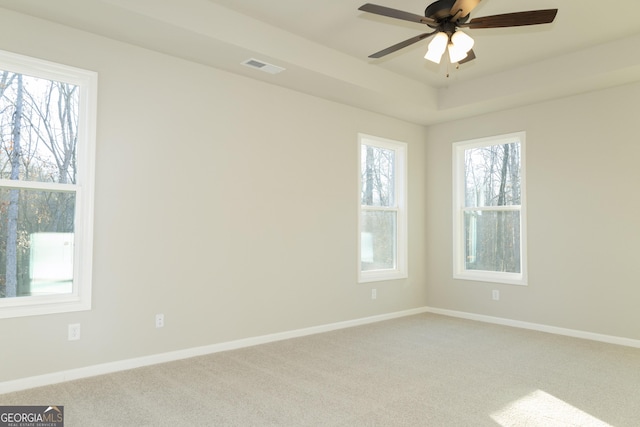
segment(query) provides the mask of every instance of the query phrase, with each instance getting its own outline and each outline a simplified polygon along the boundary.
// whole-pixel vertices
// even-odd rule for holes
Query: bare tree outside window
[[[360,152],[360,280],[364,277],[363,273],[370,273],[373,281],[406,276],[406,241],[405,178],[405,144],[371,137],[361,137]]]
[[[18,182],[76,184],[76,152],[78,133],[78,86],[2,70],[0,74],[0,177],[3,181],[0,192],[0,296],[5,298],[46,294],[71,293],[73,277],[73,243],[75,204],[75,191],[61,187],[54,190],[41,189],[37,184],[17,185]],[[17,182],[12,188],[11,181]]]
[[[454,144],[456,159],[456,192],[457,216],[455,232],[456,238],[456,270],[459,277],[479,280],[500,278],[499,274],[506,273],[502,279],[507,282],[524,282],[523,245],[523,181],[522,144],[524,133]],[[486,272],[498,274],[484,277],[470,272]]]
[[[371,210],[364,209],[361,214],[364,253],[362,254],[361,265],[362,271],[372,270],[389,269],[395,268],[396,256],[396,210],[375,209]],[[395,203],[395,151],[368,145],[362,145],[361,149],[363,152],[361,158],[363,162],[361,166],[362,181],[361,192],[361,204],[366,207],[373,207],[386,208],[393,207]]]
[[[512,206],[520,205],[520,166],[519,143],[511,143],[469,149],[465,151],[465,208],[465,233],[466,269],[520,273],[520,268],[520,211],[473,209],[478,208]]]

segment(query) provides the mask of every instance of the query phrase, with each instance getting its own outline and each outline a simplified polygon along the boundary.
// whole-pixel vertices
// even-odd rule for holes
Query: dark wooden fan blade
[[[452,7],[450,11],[451,16],[455,17],[455,20],[466,16],[479,4],[481,0],[456,0]]]
[[[435,20],[419,15],[383,6],[367,3],[358,8],[359,10],[384,16],[403,20],[407,21],[420,23],[427,24],[438,24]]]
[[[382,50],[371,55],[369,55],[369,58],[379,58],[394,52],[415,43],[420,41],[432,35],[437,31],[429,33],[424,33],[401,42]]]
[[[459,65],[469,62],[475,59],[476,58],[475,54],[473,50],[470,50],[465,58],[458,62]]]
[[[533,25],[550,23],[555,19],[558,9],[548,9],[546,10],[540,10],[511,13],[475,18],[465,24],[459,25],[463,27],[468,27],[473,29],[478,28],[495,28]]]

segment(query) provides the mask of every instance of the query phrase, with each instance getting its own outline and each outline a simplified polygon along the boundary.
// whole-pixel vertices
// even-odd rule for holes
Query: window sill
[[[380,281],[393,280],[399,280],[408,278],[408,274],[397,270],[380,270],[374,271],[360,272],[358,279],[358,283],[364,283]]]
[[[68,296],[24,297],[19,297],[4,299],[0,300],[0,319],[5,318],[10,318],[61,313],[91,310],[91,299],[87,296],[83,298],[75,296]]]
[[[485,271],[464,271],[466,272],[456,273],[453,276],[454,279],[473,281],[477,281],[497,283],[525,286],[527,285],[527,280],[522,274],[510,273],[501,273]]]

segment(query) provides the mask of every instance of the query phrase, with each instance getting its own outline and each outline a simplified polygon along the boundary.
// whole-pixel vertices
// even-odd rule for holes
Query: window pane
[[[394,211],[362,211],[361,222],[362,226],[361,233],[361,271],[382,270],[396,268],[396,228],[397,213]]]
[[[517,273],[521,273],[520,252],[520,211],[466,211],[464,217],[465,269],[470,270],[478,270]]]
[[[520,164],[520,143],[513,142],[508,144],[479,147],[465,150],[465,207],[471,207],[521,205]]]
[[[0,266],[0,297],[30,296],[34,295],[71,293],[73,284],[74,225],[75,203],[75,193],[68,193],[33,190],[21,190],[0,188]]]
[[[78,117],[79,87],[74,85],[0,70],[0,143],[2,147],[0,151],[0,178],[17,180],[64,183],[76,183],[76,148],[78,133]]]
[[[395,205],[395,154],[394,150],[371,146],[362,144],[361,147],[361,204],[367,206],[380,206],[389,207]]]

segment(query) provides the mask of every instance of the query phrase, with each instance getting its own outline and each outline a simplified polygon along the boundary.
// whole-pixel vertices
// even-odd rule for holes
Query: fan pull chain
[[[451,64],[447,63],[447,67],[446,78],[449,78],[450,76],[450,65]],[[460,68],[460,64],[458,63],[456,63],[455,68],[455,70],[459,70]]]

